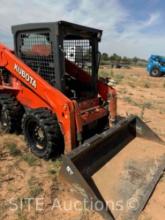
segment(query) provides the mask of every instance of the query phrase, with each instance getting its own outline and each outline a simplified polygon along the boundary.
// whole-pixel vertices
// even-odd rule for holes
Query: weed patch
[[[152,103],[149,102],[139,103],[132,99],[131,97],[127,96],[125,98],[124,96],[124,101],[125,101],[130,104],[136,106],[145,110],[145,109],[149,109],[153,108],[153,107]]]
[[[51,163],[48,168],[48,173],[51,175],[58,175],[61,167],[62,161],[61,159],[57,159],[55,162],[51,162]]]
[[[144,88],[150,88],[150,84],[148,82],[144,82],[144,86],[143,84]]]
[[[43,191],[43,189],[38,182],[37,178],[33,176],[28,180],[28,184],[30,191],[30,196],[31,198],[35,198],[40,195]]]
[[[22,152],[18,149],[16,144],[14,143],[5,143],[5,147],[8,149],[11,156],[21,156],[22,154]]]
[[[36,157],[34,155],[30,153],[25,153],[27,154],[23,155],[23,160],[28,163],[29,166],[34,166],[38,165],[38,161]]]
[[[121,74],[114,74],[114,77],[113,77],[117,84],[119,84],[124,78],[125,77]]]

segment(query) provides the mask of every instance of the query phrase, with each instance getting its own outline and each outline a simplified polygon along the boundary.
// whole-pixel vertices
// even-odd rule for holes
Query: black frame
[[[20,53],[19,51],[20,41],[19,37],[18,37],[20,33],[25,32],[43,31],[48,30],[50,33],[50,39],[52,43],[54,58],[54,64],[56,75],[56,86],[59,90],[63,91],[65,86],[64,83],[65,83],[63,77],[65,70],[64,61],[63,42],[65,38],[66,35],[82,36],[81,37],[80,39],[90,39],[92,43],[93,48],[92,53],[92,67],[93,85],[95,89],[96,87],[96,83],[98,76],[98,43],[101,39],[102,34],[102,30],[92,28],[64,21],[59,21],[57,22],[39,23],[35,23],[12,26],[12,32],[14,36],[14,49],[17,56],[20,57]]]

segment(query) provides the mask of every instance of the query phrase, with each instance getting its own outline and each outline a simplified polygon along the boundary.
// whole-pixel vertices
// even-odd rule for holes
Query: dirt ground
[[[118,94],[118,109],[119,115],[125,116],[128,115],[135,114],[142,118],[147,124],[149,126],[165,141],[165,77],[157,78],[153,78],[148,76],[145,69],[143,68],[120,69],[109,70],[109,69],[104,68],[100,70],[101,74],[106,76],[108,72],[117,83],[116,87]],[[139,218],[139,220],[162,220],[165,215],[165,179],[164,175],[161,179],[147,205],[142,213]]]
[[[61,183],[58,176],[61,164],[61,160],[59,159],[55,161],[47,161],[41,160],[32,155],[27,148],[22,136],[10,135],[1,135],[0,138],[0,219],[9,220],[93,220],[102,220],[102,217],[98,214],[88,210],[77,200],[71,196],[72,189]],[[104,76],[111,76],[117,83],[116,88],[118,92],[118,111],[120,115],[125,116],[132,114],[135,114],[139,116],[165,141],[165,77],[159,78],[155,78],[149,77],[144,68],[118,69],[110,69],[105,67],[100,69],[100,74]],[[141,214],[138,220],[160,220],[164,219],[165,213],[165,175],[161,179],[147,205]],[[133,157],[137,154],[132,153]],[[147,157],[147,153],[145,152],[145,156]]]

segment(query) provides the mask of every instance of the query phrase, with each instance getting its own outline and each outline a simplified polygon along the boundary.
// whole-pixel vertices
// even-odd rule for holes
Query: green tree
[[[122,58],[123,63],[126,64],[131,64],[131,59],[125,56]]]
[[[112,61],[120,62],[122,58],[120,58],[122,57],[114,53],[110,58],[111,61],[114,62]]]
[[[105,61],[109,60],[109,57],[107,53],[102,53],[101,58],[101,59]]]
[[[132,60],[135,65],[137,64],[138,60],[137,56],[136,58],[135,56]]]

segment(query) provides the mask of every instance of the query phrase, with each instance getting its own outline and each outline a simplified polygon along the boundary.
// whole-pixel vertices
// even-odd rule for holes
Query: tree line
[[[142,59],[137,57],[129,58],[125,56],[121,56],[115,53],[114,54],[110,56],[106,53],[102,53],[101,56],[101,64],[107,64],[116,63],[120,63],[130,65],[138,65],[142,64],[140,65],[144,64],[144,65],[148,62],[144,59]]]

